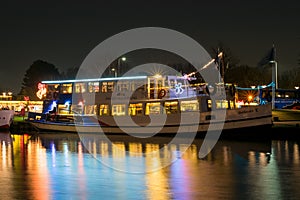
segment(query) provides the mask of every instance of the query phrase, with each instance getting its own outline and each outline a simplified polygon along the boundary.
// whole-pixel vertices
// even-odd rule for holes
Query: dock
[[[279,110],[275,110],[272,112],[273,118],[273,126],[275,129],[278,128],[293,128],[291,129],[297,128],[295,129],[300,128],[300,110],[294,110],[283,109]]]
[[[279,109],[281,110],[276,110],[272,111],[273,119],[272,135],[272,139],[293,139],[299,140],[300,138],[300,110],[284,109]]]

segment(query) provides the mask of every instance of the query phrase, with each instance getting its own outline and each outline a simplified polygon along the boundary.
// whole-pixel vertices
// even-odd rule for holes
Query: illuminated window
[[[180,104],[180,108],[181,112],[197,111],[199,111],[199,102],[196,100],[191,100],[189,101],[181,101]]]
[[[228,101],[226,100],[216,100],[216,109],[224,109],[228,108]]]
[[[58,113],[61,114],[70,114],[70,106],[68,105],[63,104],[59,104],[58,107]]]
[[[207,100],[207,104],[208,110],[211,110],[212,108],[212,100]]]
[[[107,91],[107,82],[102,82],[102,90],[101,88],[102,93],[106,93]]]
[[[101,89],[102,93],[111,92],[113,92],[114,86],[114,82],[102,82],[102,86]]]
[[[92,93],[95,92],[99,92],[99,82],[88,82],[88,92]]]
[[[133,104],[129,104],[128,111],[129,115],[142,115],[143,113],[143,104],[141,103],[137,103]]]
[[[71,94],[72,92],[72,84],[70,83],[68,84],[62,84],[61,87],[61,91],[62,93],[66,93]]]
[[[128,91],[129,89],[129,82],[128,81],[126,82],[122,81],[118,81],[117,83],[117,87],[118,91]]]
[[[165,102],[164,105],[165,113],[168,114],[177,113],[178,111],[178,102],[176,101],[172,101],[170,102]]]
[[[77,114],[83,114],[83,108],[82,104],[75,105],[73,104],[72,103],[71,108],[72,113]]]
[[[96,114],[97,106],[95,105],[87,105],[86,104],[84,113],[87,114]]]
[[[230,101],[230,109],[234,109],[234,101]]]
[[[108,82],[107,87],[108,92],[113,92],[114,88],[114,82]]]
[[[115,116],[121,116],[125,115],[125,104],[115,104],[117,105],[112,105],[112,115]]]
[[[158,102],[154,102],[152,103],[147,103],[146,106],[145,113],[146,115],[153,114],[160,114],[160,103]]]
[[[109,105],[107,104],[101,104],[100,107],[99,114],[100,116],[105,115],[109,115]]]
[[[86,83],[75,83],[75,93],[82,93],[86,92]]]

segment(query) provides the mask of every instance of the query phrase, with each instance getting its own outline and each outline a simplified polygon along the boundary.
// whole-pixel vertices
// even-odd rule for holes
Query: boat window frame
[[[151,115],[149,114],[153,115],[151,114],[157,115],[162,113],[161,109],[162,105],[161,107],[161,102],[159,101],[154,101],[152,102],[146,102],[145,105],[145,115]],[[151,104],[157,104],[159,105],[158,109],[155,108],[155,112],[150,112],[150,108],[151,107],[147,106]],[[152,105],[154,106],[152,107],[157,107],[157,105],[156,106]]]
[[[85,82],[75,82],[74,85],[74,93],[77,93],[78,94],[87,92],[87,83]]]
[[[60,85],[60,93],[63,94],[72,94],[73,92],[73,83],[63,83],[61,84]]]
[[[128,108],[128,115],[131,116],[140,116],[144,115],[144,104],[140,102],[136,102],[138,103],[129,103]],[[137,105],[139,104],[142,106],[140,107],[133,107],[130,105]],[[135,109],[135,114],[131,114],[134,112],[132,112],[133,108],[135,108],[134,111]],[[137,109],[137,108],[141,108],[142,109]]]
[[[127,112],[126,114],[126,104],[123,104],[119,103],[117,104],[112,104],[111,107],[111,116],[126,116]]]
[[[169,100],[171,101],[167,101],[163,102],[164,113],[167,114],[174,114],[179,113],[179,104],[178,100]],[[176,106],[172,106],[171,103],[173,103],[176,102]],[[170,103],[170,105],[169,106],[165,105],[167,104]]]
[[[98,112],[99,116],[109,116],[110,114],[110,108],[109,104],[99,104],[99,108]],[[103,107],[105,108],[102,108]],[[105,111],[107,112],[104,112]]]
[[[199,112],[200,110],[200,104],[198,99],[192,99],[190,100],[183,100],[178,103],[180,103],[179,107],[180,105],[180,112]],[[190,104],[194,102],[197,103],[196,108],[196,109],[188,110],[184,110],[181,108],[183,108],[182,104]]]
[[[91,81],[87,83],[87,91],[90,93],[96,93],[100,92],[100,83],[97,81]]]

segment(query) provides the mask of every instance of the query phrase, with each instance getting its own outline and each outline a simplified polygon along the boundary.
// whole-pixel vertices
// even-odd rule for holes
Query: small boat
[[[0,129],[9,129],[13,121],[14,114],[14,110],[5,109],[1,109],[0,112]]]
[[[232,84],[218,83],[213,84],[203,83],[195,85],[190,84],[189,79],[185,76],[166,75],[162,76],[149,76],[120,77],[72,80],[50,81],[43,81],[44,95],[43,113],[28,113],[28,119],[31,124],[41,131],[48,131],[93,133],[102,132],[108,134],[143,134],[141,135],[188,133],[194,132],[199,133],[204,133],[208,131],[228,131],[244,129],[268,127],[272,127],[272,110],[271,103],[252,103],[241,105],[239,103],[236,86]]]

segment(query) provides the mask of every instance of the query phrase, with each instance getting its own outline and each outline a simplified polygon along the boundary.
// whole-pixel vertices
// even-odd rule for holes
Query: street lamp
[[[114,69],[116,68],[112,68],[111,71],[114,72],[114,77],[117,77],[117,70]]]

